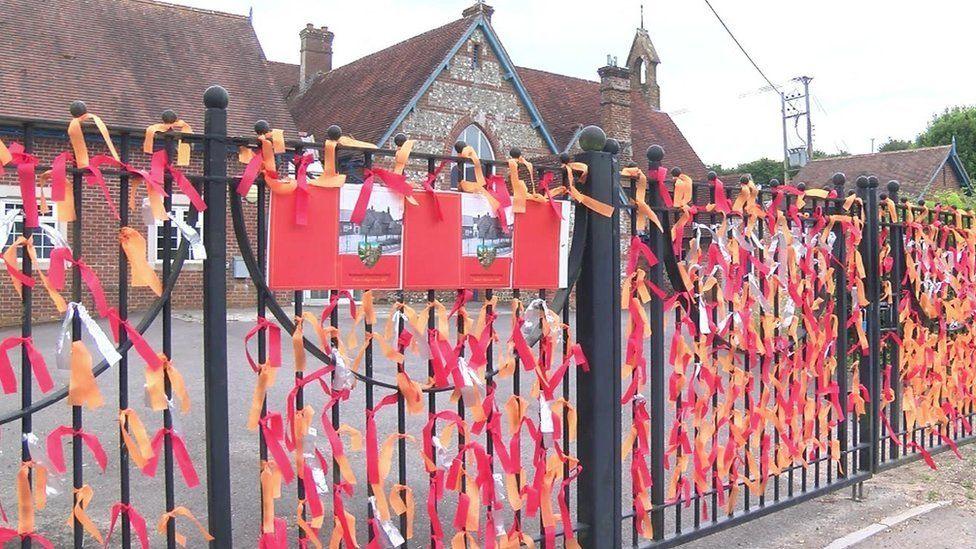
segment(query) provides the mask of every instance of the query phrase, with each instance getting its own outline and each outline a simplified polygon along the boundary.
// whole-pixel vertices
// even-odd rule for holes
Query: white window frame
[[[147,259],[150,264],[161,268],[162,264],[162,256],[158,241],[159,239],[159,229],[163,227],[163,221],[157,220],[154,224],[148,225],[147,232]],[[185,221],[190,208],[190,203],[189,198],[184,195],[175,193],[171,195],[172,201],[172,205],[171,210],[174,214],[178,212],[185,217],[182,218]],[[204,260],[191,257],[193,253],[191,248],[189,257],[184,262],[185,265],[202,265]],[[203,214],[198,214],[197,225],[194,227],[199,234],[203,235]],[[173,227],[177,235],[177,241],[174,252],[183,241],[183,236],[174,223]]]
[[[47,200],[50,211],[48,214],[39,213],[40,224],[46,223],[50,224],[68,239],[67,230],[68,224],[57,220],[56,210],[57,204],[51,198],[51,190],[49,186],[37,188]],[[23,202],[19,186],[11,185],[0,185],[0,214],[6,211],[6,204],[13,204],[19,206],[23,211]],[[49,258],[43,258],[39,257],[35,266],[47,269],[50,264]],[[6,250],[7,242],[0,242],[1,252]],[[18,257],[18,265],[22,260]],[[21,214],[21,221],[23,221],[23,214]]]
[[[480,160],[495,160],[495,154],[491,143],[488,137],[484,131],[479,125],[472,123],[465,127],[459,135],[458,140],[462,141],[473,148]],[[470,164],[466,163],[464,167],[463,179],[470,181],[475,180],[474,169]]]

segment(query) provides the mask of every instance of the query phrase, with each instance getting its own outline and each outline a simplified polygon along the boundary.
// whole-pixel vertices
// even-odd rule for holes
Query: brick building
[[[900,182],[899,197],[906,197],[912,200],[927,199],[940,190],[972,190],[972,184],[954,144],[950,145],[867,154],[813,160],[800,170],[794,180],[816,186],[828,186],[831,177],[838,172],[844,173],[850,183],[862,175],[876,175],[882,183],[892,180]],[[878,189],[886,188],[883,184]]]
[[[643,163],[641,151],[654,142],[668,150],[667,162],[702,180],[706,167],[669,116],[660,109],[661,91],[657,79],[658,55],[645,29],[638,29],[624,67],[593,68],[597,80],[586,80],[515,66],[491,25],[492,7],[478,2],[458,19],[340,67],[332,67],[334,32],[310,25],[301,30],[301,63],[296,65],[267,61],[248,17],[167,4],[153,0],[52,0],[41,3],[11,0],[5,9],[5,24],[20,31],[0,39],[0,140],[9,143],[23,140],[22,119],[43,119],[52,122],[34,129],[34,152],[43,166],[69,147],[65,133],[70,101],[81,99],[110,126],[133,129],[130,163],[145,169],[150,157],[140,151],[140,129],[156,122],[162,109],[173,109],[197,131],[202,131],[202,91],[216,83],[230,91],[229,134],[252,135],[254,120],[265,119],[292,138],[302,134],[321,142],[329,125],[338,124],[352,137],[389,147],[399,131],[418,141],[416,150],[447,154],[458,138],[474,146],[482,158],[505,158],[510,147],[519,146],[527,157],[540,158],[575,149],[580,128],[597,123],[622,144],[621,154]],[[84,187],[83,258],[96,270],[111,300],[118,288],[118,227],[98,189]],[[200,262],[190,259],[174,293],[174,307],[194,308],[200,306]],[[7,276],[0,277],[0,326],[19,322],[17,297]],[[0,180],[0,205],[5,209],[20,207],[16,175],[9,170]],[[244,305],[254,300],[254,289],[247,279],[228,278],[231,304]],[[134,226],[149,240],[149,259],[158,265],[158,250],[165,237],[159,227]],[[155,297],[147,290],[135,287],[130,294],[130,308],[144,308]],[[39,320],[57,317],[48,300],[36,298],[34,311]],[[50,246],[42,237],[35,237],[44,270]],[[174,211],[179,214],[189,208],[185,196],[174,194]],[[199,151],[194,151],[189,173],[201,173]],[[67,226],[50,216],[42,220],[67,234]],[[113,196],[117,196],[117,178],[107,178]],[[231,238],[227,257],[240,254]],[[85,20],[84,32],[65,32]],[[140,213],[131,212],[132,225],[140,225]],[[88,142],[94,155],[101,151],[95,140]],[[246,206],[249,220],[254,221],[254,206]],[[230,173],[240,172],[239,164],[231,162]],[[355,172],[353,163],[339,167]]]

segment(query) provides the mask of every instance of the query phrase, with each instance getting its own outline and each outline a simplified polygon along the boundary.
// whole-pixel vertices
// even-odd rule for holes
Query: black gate
[[[154,523],[171,548],[187,535],[219,547],[251,544],[253,532],[264,546],[334,544],[504,545],[675,546],[840,488],[858,485],[880,469],[931,455],[972,439],[975,345],[969,332],[976,282],[976,240],[971,212],[897,202],[897,183],[879,195],[877,178],[859,178],[850,193],[839,173],[830,189],[697,180],[663,169],[664,150],[651,146],[646,171],[618,160],[617,146],[596,128],[586,130],[583,151],[525,173],[538,200],[572,200],[574,207],[568,290],[462,288],[450,291],[367,293],[359,297],[331,288],[325,307],[306,302],[304,291],[274,292],[267,285],[270,172],[258,173],[253,207],[238,190],[243,169],[232,164],[236,155],[259,154],[274,132],[259,121],[257,138],[226,136],[227,92],[216,86],[207,90],[204,132],[185,132],[170,111],[156,130],[152,161],[133,159],[145,129],[89,127],[83,103],[73,105],[73,127],[86,136],[94,154],[84,163],[75,147],[44,166],[34,145],[66,128],[62,122],[0,118],[9,154],[0,158],[22,182],[24,223],[13,223],[4,256],[21,295],[21,332],[2,341],[4,351],[21,347],[20,374],[0,372],[5,393],[21,392],[20,407],[0,417],[0,425],[20,421],[21,459],[15,470],[18,522],[3,530],[4,540],[68,544],[50,529],[63,519],[44,517],[44,478],[64,468],[60,438],[71,437],[71,537],[76,548],[117,521],[123,547],[144,542]],[[173,332],[172,292],[187,276],[186,264],[201,255],[205,450],[191,446],[172,410],[185,391],[173,358],[185,342]],[[161,279],[139,322],[130,322],[130,286],[153,286],[132,227],[130,199],[145,182],[147,211],[156,215]],[[39,284],[67,320],[59,358],[72,368],[68,386],[54,389],[33,336]],[[256,320],[245,341],[228,341],[228,220],[255,293]],[[97,433],[85,428],[97,382],[117,372],[118,444],[111,467]],[[475,162],[459,143],[455,154],[408,153],[410,176],[431,185]],[[93,227],[120,231],[117,283],[107,284],[82,252]],[[242,365],[227,352],[256,338],[253,434],[239,420],[252,395],[228,394]],[[413,353],[418,338],[439,336],[460,352],[465,384],[439,382],[437,357]],[[89,515],[91,464],[118,473],[118,500],[105,520]],[[162,518],[148,521],[132,485],[131,465],[151,475],[162,458]],[[399,152],[342,140],[337,127],[327,137],[364,174],[388,164]],[[146,364],[149,408],[161,427],[150,437],[131,402],[130,356],[134,350]],[[70,239],[42,227],[34,213],[42,199],[74,202]],[[280,141],[271,162],[284,179],[305,167],[313,143]],[[50,430],[45,453],[37,444],[35,414],[63,400],[72,403],[70,422]],[[188,457],[205,452],[206,510],[180,504],[198,476]],[[232,439],[258,441],[252,470],[232,469]],[[82,188],[94,185],[118,212],[117,219],[102,220]],[[517,161],[479,161],[487,178],[527,167]],[[191,197],[186,217],[172,218],[174,190]],[[85,333],[104,358],[85,373]],[[203,163],[178,166],[182,149],[188,144]],[[231,480],[251,478],[251,493],[232,495]],[[237,518],[242,508],[256,508],[257,526]],[[181,523],[207,514],[198,534]],[[71,265],[72,277],[66,282],[52,265]],[[295,357],[282,359],[281,344],[292,340]],[[117,158],[102,150],[106,136],[117,148]],[[326,435],[316,438],[313,416]],[[40,254],[48,273],[34,265]]]

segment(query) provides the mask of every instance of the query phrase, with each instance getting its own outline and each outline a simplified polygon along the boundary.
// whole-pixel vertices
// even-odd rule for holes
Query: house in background
[[[898,195],[913,200],[928,199],[941,190],[972,190],[972,183],[953,144],[951,145],[909,149],[905,150],[819,159],[811,161],[799,171],[793,180],[817,187],[829,187],[832,176],[838,172],[846,174],[849,186],[861,175],[876,175],[882,184],[879,188],[884,189],[886,181],[897,180],[900,186]]]
[[[528,158],[548,157],[577,149],[578,132],[586,125],[597,124],[622,144],[621,155],[643,164],[643,151],[651,144],[661,144],[667,152],[666,165],[677,166],[696,179],[704,179],[708,170],[669,115],[661,110],[657,69],[660,59],[645,28],[637,29],[625,66],[609,65],[598,69],[599,82],[516,66],[490,23],[495,9],[479,1],[462,12],[461,18],[339,67],[333,66],[335,32],[326,27],[317,28],[310,24],[301,31],[300,64],[269,63],[298,128],[321,141],[329,126],[336,123],[355,138],[392,148],[392,137],[399,131],[418,141],[415,149],[432,153],[448,153],[459,138],[473,147],[482,159],[506,159],[510,148],[518,146]]]

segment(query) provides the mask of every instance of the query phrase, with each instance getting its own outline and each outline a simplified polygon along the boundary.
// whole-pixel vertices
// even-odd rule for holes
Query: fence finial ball
[[[397,133],[394,137],[394,143],[397,147],[401,147],[407,141],[407,137],[404,133],[400,132],[402,133]]]
[[[894,180],[890,180],[887,184],[887,188],[890,194],[895,195],[898,191],[900,186],[898,181]]]
[[[866,176],[860,175],[856,180],[856,185],[860,188],[868,188],[868,179]]]
[[[565,164],[569,163],[571,159],[569,154],[565,152],[559,154],[560,163]]]
[[[336,125],[331,125],[327,130],[327,138],[332,141],[338,141],[342,136],[342,130],[340,126]]]
[[[832,184],[836,187],[840,187],[844,186],[846,182],[846,178],[845,174],[839,172],[832,175]]]
[[[801,182],[796,185],[796,187],[797,189],[802,192],[806,190],[806,184],[803,182]]]
[[[175,123],[178,119],[178,115],[174,110],[170,109],[165,109],[167,110],[162,111],[161,116],[162,121],[167,124],[171,124]]]
[[[608,138],[605,143],[602,151],[611,154],[618,154],[620,150],[620,145],[618,141],[612,138]]]
[[[751,179],[751,175],[744,175],[740,176],[739,181],[740,185],[747,185]]]
[[[522,155],[520,148],[516,147],[512,147],[509,152],[510,157],[514,159],[519,159]]]
[[[579,136],[579,145],[582,150],[594,152],[603,151],[607,138],[606,134],[602,128],[594,125],[584,127]]]
[[[209,108],[226,108],[229,101],[229,95],[226,89],[218,85],[208,87],[204,94],[204,105]]]
[[[649,161],[654,162],[658,162],[662,161],[665,154],[663,147],[656,145],[651,145],[646,152],[646,156]]]
[[[260,135],[264,135],[270,131],[271,131],[270,125],[267,121],[262,119],[255,122],[254,126],[254,130],[256,134]]]
[[[71,103],[69,107],[69,111],[72,116],[77,118],[86,114],[87,112],[87,107],[85,102],[80,100],[76,100]]]
[[[711,182],[714,182],[718,177],[716,172],[714,171],[709,171],[707,175],[707,180]]]
[[[777,178],[773,178],[769,180],[768,185],[771,188],[776,188],[780,186],[780,182]]]
[[[879,181],[877,177],[872,175],[868,177],[868,184],[869,188],[877,188],[879,185]]]
[[[467,145],[464,141],[460,140],[459,140],[455,142],[454,146],[454,150],[459,154],[464,150]]]

